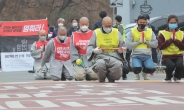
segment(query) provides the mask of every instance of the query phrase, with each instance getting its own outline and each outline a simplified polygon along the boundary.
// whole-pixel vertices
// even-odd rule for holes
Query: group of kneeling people
[[[45,30],[41,30],[39,33],[39,40],[34,43],[31,48],[31,56],[35,59],[34,68],[36,72],[34,75],[36,79],[45,78],[50,78],[55,81],[58,81],[63,79],[80,81],[85,80],[97,80],[100,82],[105,82],[106,78],[107,78],[109,82],[114,82],[122,77],[126,80],[126,75],[129,71],[126,62],[124,58],[124,53],[127,48],[132,50],[131,57],[131,64],[133,71],[135,74],[135,80],[140,80],[139,72],[143,74],[144,80],[149,80],[149,74],[155,69],[153,61],[151,57],[151,48],[158,48],[164,52],[162,52],[163,56],[162,59],[164,64],[166,65],[166,81],[171,81],[171,78],[174,78],[174,81],[178,82],[180,81],[183,67],[183,55],[184,45],[183,32],[177,29],[178,18],[174,15],[169,16],[168,21],[168,28],[159,32],[158,41],[151,28],[147,28],[147,22],[145,16],[140,15],[137,20],[137,27],[132,28],[126,37],[126,43],[123,39],[121,34],[116,28],[112,28],[112,19],[108,17],[103,18],[102,23],[102,27],[97,29],[93,31],[88,28],[89,24],[88,18],[82,17],[79,22],[80,29],[72,34],[71,38],[66,36],[67,32],[66,28],[62,26],[58,28],[58,35],[54,38],[50,39],[48,43],[46,40],[46,36],[47,34]],[[175,73],[173,74],[174,69]]]

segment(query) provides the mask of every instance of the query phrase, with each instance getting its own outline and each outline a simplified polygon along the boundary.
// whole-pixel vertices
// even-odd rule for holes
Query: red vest
[[[36,41],[36,47],[37,51],[39,48],[40,50],[42,46],[45,46],[44,49],[48,43],[47,41]],[[43,58],[43,52],[40,58],[40,59]]]
[[[92,36],[93,32],[91,29],[90,31],[85,33],[79,32],[73,32],[73,41],[74,45],[78,51],[79,53],[80,54],[85,55],[86,53],[86,49],[89,44],[91,36]]]
[[[66,43],[62,43],[57,40],[56,38],[57,37],[53,38],[53,40],[55,48],[55,59],[63,61],[69,60],[70,58],[70,38],[68,37],[67,36],[68,40]]]

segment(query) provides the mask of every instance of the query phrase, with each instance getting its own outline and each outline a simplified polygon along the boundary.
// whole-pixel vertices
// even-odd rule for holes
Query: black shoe
[[[89,75],[87,73],[86,78],[86,80],[89,81],[91,81],[91,79]]]
[[[115,80],[108,78],[108,81],[112,83],[116,82],[115,81]]]
[[[27,72],[29,73],[35,73],[35,71],[31,70],[29,71]]]
[[[127,78],[126,74],[123,74],[122,77],[123,80],[127,80]]]
[[[165,82],[172,82],[171,78],[168,78],[166,74]]]
[[[173,78],[174,82],[175,82],[179,83],[180,81],[181,80],[175,77]]]
[[[99,79],[99,82],[103,82],[101,83],[105,82],[105,79]]]
[[[66,79],[61,79],[61,81],[66,81]]]
[[[67,79],[71,81],[72,79],[73,81],[73,76],[71,76]]]

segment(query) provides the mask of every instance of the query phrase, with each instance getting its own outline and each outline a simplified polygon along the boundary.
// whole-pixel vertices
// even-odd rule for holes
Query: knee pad
[[[143,72],[146,73],[151,73],[155,71],[154,67],[153,69],[143,68]]]
[[[142,68],[143,67],[135,67],[134,66],[133,71],[135,74],[139,74],[141,72]]]

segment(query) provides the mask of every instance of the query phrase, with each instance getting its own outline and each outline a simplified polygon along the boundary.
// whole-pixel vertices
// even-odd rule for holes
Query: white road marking
[[[60,107],[60,106],[53,103],[47,100],[35,100],[35,102],[36,102],[44,107]]]
[[[6,105],[10,108],[20,108],[18,109],[22,108],[26,108],[26,107],[22,105],[19,101],[8,101],[4,103],[6,103]]]
[[[87,105],[82,104],[75,102],[63,102],[61,103],[72,107],[86,107]]]
[[[154,90],[143,90],[150,93],[161,94],[171,94],[169,93],[163,92]]]

